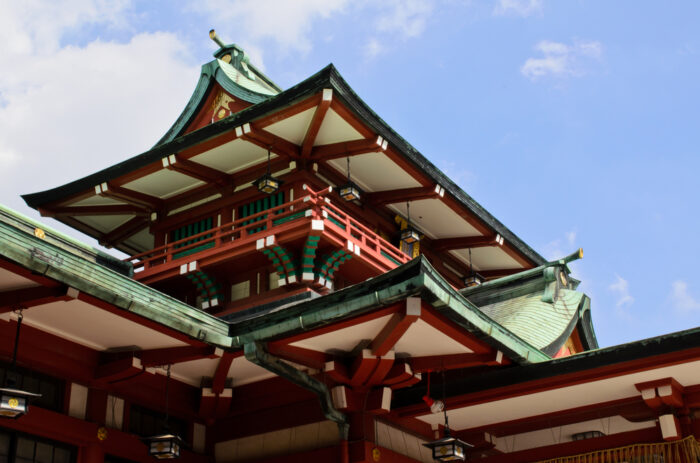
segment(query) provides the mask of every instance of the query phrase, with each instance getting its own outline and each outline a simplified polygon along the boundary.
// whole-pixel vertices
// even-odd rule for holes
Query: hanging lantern
[[[470,448],[473,446],[465,442],[448,434],[445,438],[423,444],[427,448],[431,449],[433,459],[436,461],[464,461],[466,458],[466,449]]]
[[[361,196],[361,192],[359,188],[356,184],[351,181],[350,168],[350,159],[351,158],[347,157],[347,177],[348,179],[347,183],[339,188],[339,195],[346,201],[351,201],[360,200]]]
[[[37,394],[14,388],[16,384],[16,379],[13,375],[16,362],[21,324],[23,319],[23,308],[19,308],[16,333],[11,366],[9,370],[6,374],[5,387],[0,389],[0,417],[16,419],[28,413],[30,401],[41,397],[41,394]]]
[[[0,388],[0,417],[17,419],[27,413],[29,409],[29,401],[42,397],[40,394],[36,394],[21,390],[9,388]]]
[[[179,458],[182,441],[177,435],[166,433],[142,439],[148,445],[149,451],[149,455],[159,459],[172,459]]]
[[[168,424],[169,386],[171,365],[167,365],[167,371],[165,393],[165,412],[164,427],[165,431],[161,434],[141,439],[147,444],[149,455],[159,459],[174,459],[179,458],[182,441],[180,437],[168,432]]]
[[[466,287],[473,287],[481,285],[484,281],[484,279],[479,273],[473,272],[473,273],[466,277],[464,281]]]
[[[267,172],[262,176],[253,182],[254,186],[261,192],[269,194],[275,193],[279,188],[282,182],[276,178],[272,176],[270,171],[271,167],[270,163],[271,153],[270,148],[268,148],[268,153]]]
[[[420,241],[420,236],[417,230],[412,227],[410,220],[410,213],[409,204],[407,201],[406,205],[407,213],[407,224],[405,228],[401,232],[400,238],[406,245],[410,245]]]

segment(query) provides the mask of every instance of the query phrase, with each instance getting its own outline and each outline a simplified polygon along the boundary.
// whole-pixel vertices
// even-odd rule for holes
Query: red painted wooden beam
[[[470,353],[465,354],[437,355],[433,356],[413,357],[407,360],[411,365],[414,372],[440,371],[445,370],[467,368],[476,366],[493,365],[498,365],[495,353],[478,354]]]
[[[368,349],[363,349],[361,353],[356,358],[353,364],[351,371],[350,384],[355,387],[363,385],[370,377],[370,376],[379,363],[379,359]]]
[[[108,183],[106,190],[100,185],[100,195],[128,203],[140,207],[144,207],[150,210],[161,210],[165,202],[162,199],[143,193],[112,184],[113,183]]]
[[[127,357],[99,365],[95,368],[94,379],[99,383],[108,383],[127,379],[141,373],[144,369],[138,359],[134,357]]]
[[[41,286],[39,287],[33,287],[11,290],[0,293],[0,313],[4,313],[20,307],[24,308],[28,308],[53,302],[69,300],[71,298],[66,295],[66,287],[47,287]]]
[[[475,248],[482,247],[499,246],[500,242],[499,235],[495,235],[480,236],[449,238],[432,240],[431,245],[435,250],[440,251],[456,249]]]
[[[328,356],[326,353],[290,345],[282,342],[273,342],[268,344],[268,351],[272,354],[287,360],[317,369],[322,370],[328,360]]]
[[[114,205],[82,206],[66,206],[46,207],[38,208],[41,215],[46,217],[81,216],[127,215],[136,215],[140,217],[145,217],[150,214],[148,210],[140,206],[129,204],[118,204]]]
[[[384,191],[365,194],[365,200],[369,203],[375,205],[383,205],[395,203],[399,203],[409,201],[413,201],[436,198],[440,197],[438,192],[440,188],[439,186],[428,186],[426,187],[418,187]]]
[[[179,363],[206,358],[217,358],[220,356],[216,354],[216,349],[212,346],[180,346],[176,347],[155,349],[137,351],[134,353],[141,361],[142,365],[146,367],[151,366],[159,366]]]
[[[212,391],[217,394],[221,393],[224,389],[229,371],[234,359],[243,355],[242,350],[235,353],[229,352],[224,352],[217,365],[212,381]]]
[[[364,385],[370,386],[374,386],[382,384],[382,383],[394,364],[395,357],[393,352],[390,352],[383,356],[378,357],[378,361],[374,370]]]
[[[403,383],[407,381],[412,379],[414,375],[413,371],[410,365],[404,361],[400,363],[395,363],[387,374],[383,383],[383,384],[388,385],[393,385]]]
[[[104,235],[100,241],[101,244],[109,246],[114,246],[136,234],[147,226],[148,226],[149,222],[148,218],[141,216],[137,216],[128,221],[105,235]]]
[[[332,89],[323,89],[321,96],[321,100],[315,111],[305,135],[301,147],[301,157],[308,157],[310,154],[319,131],[325,116],[331,104],[332,98]]]
[[[379,356],[384,356],[389,352],[408,329],[421,315],[421,303],[420,298],[411,297],[407,299],[405,303],[406,304],[403,313],[395,313],[372,342],[369,347],[373,354]]]
[[[338,158],[379,151],[381,150],[381,137],[373,137],[365,139],[346,142],[342,142],[316,146],[312,148],[310,155],[312,158],[326,161]]]
[[[326,363],[324,367],[324,373],[333,381],[340,384],[349,384],[350,380],[348,372],[346,367],[341,363],[335,360]]]
[[[170,157],[162,159],[166,168],[205,182],[216,184],[220,186],[228,186],[231,182],[230,177],[225,173],[215,169],[179,156],[175,156],[175,160]]]

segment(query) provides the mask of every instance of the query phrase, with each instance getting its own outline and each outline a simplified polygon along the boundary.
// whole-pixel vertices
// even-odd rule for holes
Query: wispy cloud
[[[495,15],[513,15],[525,17],[535,14],[541,14],[543,6],[541,0],[498,0],[494,8],[493,13]]]
[[[376,14],[378,15],[375,25],[377,35],[369,38],[365,47],[365,54],[367,58],[372,58],[391,49],[388,44],[417,37],[422,34],[433,11],[433,2],[421,0],[391,0],[383,2],[378,2],[379,10]]]
[[[573,252],[576,248],[577,233],[575,229],[564,233],[564,236],[553,240],[543,246],[543,253],[545,258],[551,261],[552,260],[559,259]]]
[[[534,49],[541,53],[541,57],[528,58],[520,68],[520,72],[526,77],[534,81],[547,76],[556,77],[565,77],[580,76],[585,74],[588,64],[600,60],[603,52],[602,44],[597,41],[575,41],[571,46],[563,43],[544,40],[535,45]]]
[[[616,305],[616,313],[620,316],[625,317],[629,317],[630,315],[628,311],[629,307],[633,304],[635,300],[633,296],[631,295],[628,281],[616,274],[614,282],[607,287],[616,297],[615,307]]]
[[[689,312],[700,311],[700,301],[691,295],[688,290],[688,283],[682,280],[677,280],[672,283],[671,288],[670,298],[674,308],[680,312],[687,313]]]

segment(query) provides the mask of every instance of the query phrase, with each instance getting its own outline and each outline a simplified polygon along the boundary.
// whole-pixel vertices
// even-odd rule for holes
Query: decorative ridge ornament
[[[17,326],[11,365],[6,374],[4,387],[0,388],[0,417],[16,419],[28,413],[30,401],[41,397],[40,394],[31,393],[17,388],[17,379],[15,370],[19,341],[20,330],[23,317],[23,313],[24,307],[20,307],[15,310],[18,315]]]

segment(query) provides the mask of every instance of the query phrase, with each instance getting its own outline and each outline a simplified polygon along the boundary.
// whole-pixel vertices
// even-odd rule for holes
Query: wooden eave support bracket
[[[105,235],[99,241],[102,246],[113,247],[137,233],[147,226],[148,226],[150,217],[137,216],[128,221]]]
[[[669,377],[657,380],[635,384],[635,387],[640,391],[642,398],[648,407],[655,411],[658,415],[659,426],[664,440],[668,441],[680,439],[683,434],[681,430],[681,424],[677,415],[682,416],[684,420],[689,422],[687,414],[688,410],[684,398],[684,387],[674,379]]]
[[[328,161],[333,159],[368,153],[385,151],[388,146],[388,142],[380,136],[376,136],[371,138],[316,146],[311,149],[310,157],[323,161]]]
[[[365,194],[365,200],[369,203],[375,205],[383,205],[402,202],[438,198],[444,197],[445,190],[442,186],[438,185],[433,186],[419,187],[385,191]]]
[[[261,128],[257,128],[248,123],[235,128],[236,136],[267,150],[268,149],[278,155],[293,159],[300,159],[300,150],[298,146]]]
[[[10,311],[19,306],[23,308],[28,308],[58,301],[66,301],[73,298],[67,294],[67,288],[63,286],[55,287],[47,287],[42,286],[38,287],[32,287],[6,291],[0,293],[0,313],[5,313]]]
[[[431,246],[437,251],[441,251],[457,249],[462,249],[484,247],[502,246],[504,242],[503,237],[499,234],[494,234],[492,235],[482,236],[464,237],[437,239],[432,241]],[[522,269],[517,270],[521,271]]]
[[[94,375],[94,380],[99,383],[109,383],[128,379],[145,371],[144,367],[139,359],[130,355],[129,357],[124,358],[101,364],[96,367]]]
[[[332,89],[323,89],[321,97],[321,100],[317,106],[302,143],[301,148],[301,157],[309,157],[312,151],[313,146],[317,136],[326,114],[331,105],[333,92]]]
[[[146,194],[118,186],[108,182],[104,182],[94,187],[96,195],[107,197],[139,207],[144,208],[150,211],[157,211],[163,209],[165,203],[162,199]]]
[[[372,342],[369,348],[374,356],[384,356],[390,351],[409,328],[421,315],[421,299],[417,297],[410,297],[406,299],[403,313],[395,313]]]
[[[212,346],[179,346],[177,347],[165,348],[136,351],[135,354],[140,360],[141,364],[145,367],[149,367],[174,364],[206,358],[212,359],[222,357],[223,351]]]
[[[227,186],[231,184],[231,179],[229,175],[218,170],[179,156],[172,154],[162,158],[161,161],[164,168],[177,172],[208,183],[215,184],[221,187]]]

